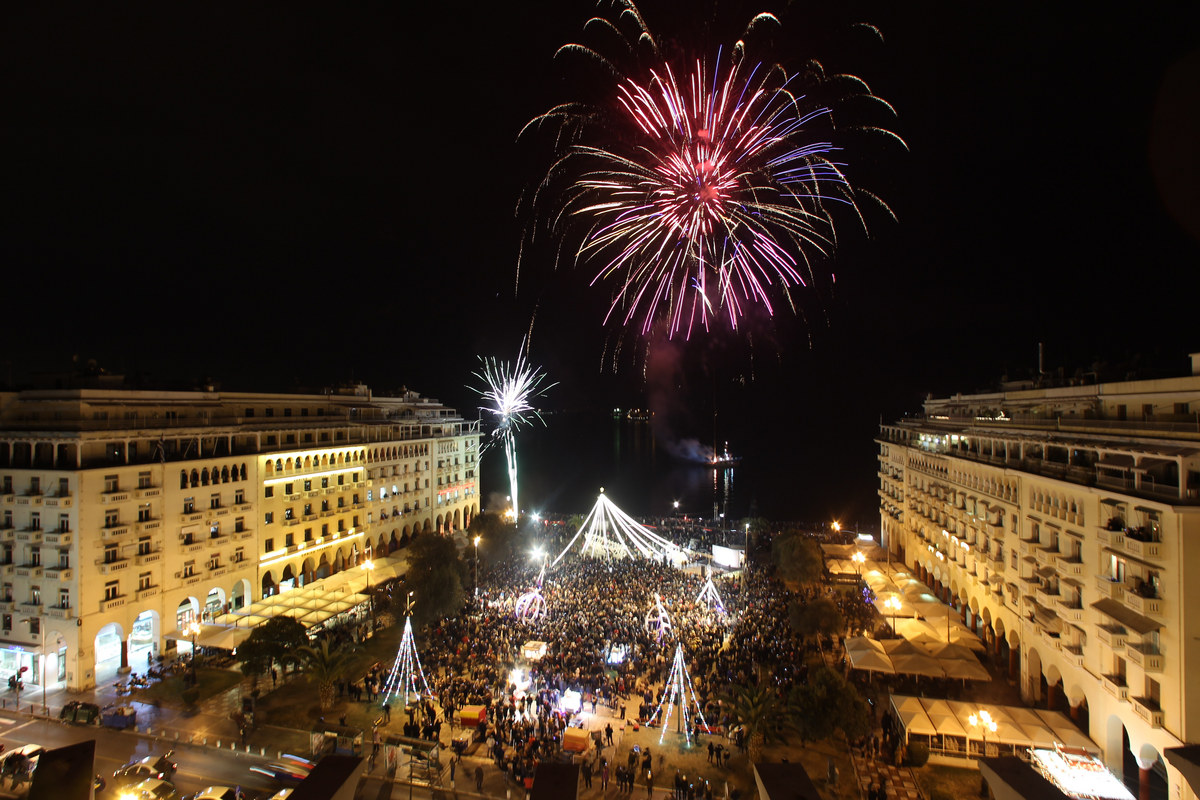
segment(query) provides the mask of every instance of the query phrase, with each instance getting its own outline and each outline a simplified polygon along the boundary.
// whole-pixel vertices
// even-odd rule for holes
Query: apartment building
[[[211,619],[264,597],[331,575],[403,546],[414,533],[446,533],[466,527],[478,510],[478,425],[432,399],[412,392],[381,398],[360,385],[349,390],[305,395],[93,389],[0,393],[0,680],[21,673],[27,686],[44,681],[50,687],[89,688],[124,671],[144,669],[149,659],[174,648],[191,622]]]
[[[1200,356],[1193,356],[1193,374],[1177,378],[1049,387],[1012,387],[1009,391],[928,399],[920,416],[881,426],[878,440],[881,526],[886,546],[960,613],[1002,662],[1028,702],[1067,711],[1102,749],[1110,768],[1147,791],[1152,784],[1176,798],[1190,795],[1185,780],[1163,757],[1163,751],[1200,738],[1200,626],[1200,581],[1186,581],[1200,566]]]

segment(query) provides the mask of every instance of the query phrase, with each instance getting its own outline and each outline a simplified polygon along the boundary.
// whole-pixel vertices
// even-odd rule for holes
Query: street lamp
[[[852,555],[851,560],[856,564],[856,573],[861,581],[861,569],[866,559],[865,555],[861,551],[857,551]]]
[[[478,549],[482,536],[476,535],[473,540],[474,548],[474,588],[473,593],[476,598],[478,595]]]
[[[983,743],[983,754],[986,758],[987,753],[986,744],[986,735],[989,731],[993,733],[997,731],[997,724],[988,711],[980,709],[977,714],[975,712],[968,717],[969,724],[973,727],[979,726]]]
[[[373,606],[373,597],[371,594],[371,574],[375,566],[371,559],[367,559],[362,565],[366,573],[367,578],[366,583],[366,591],[368,599],[368,607],[371,632],[373,634],[374,623]]]
[[[897,595],[892,595],[884,601],[884,607],[892,611],[892,624],[893,632],[896,633],[896,613],[901,607],[901,602]]]
[[[190,665],[191,685],[195,687],[198,683],[196,667],[197,658],[196,641],[196,636],[201,631],[201,627],[197,622],[193,621],[185,627],[185,632],[190,635],[191,649],[191,661]]]

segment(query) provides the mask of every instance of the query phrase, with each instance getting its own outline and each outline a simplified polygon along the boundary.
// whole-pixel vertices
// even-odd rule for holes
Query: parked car
[[[246,796],[240,788],[224,786],[210,786],[192,795],[188,796],[185,800],[246,800]]]
[[[181,800],[176,788],[172,783],[166,780],[155,778],[147,778],[122,791],[120,795],[120,800]]]
[[[174,753],[172,749],[161,755],[151,755],[138,759],[133,760],[113,772],[114,784],[119,785],[135,784],[147,779],[171,780],[179,766],[173,759]]]
[[[293,786],[297,785],[306,778],[315,765],[313,761],[285,753],[279,760],[250,766],[250,771],[272,778],[283,784]]]

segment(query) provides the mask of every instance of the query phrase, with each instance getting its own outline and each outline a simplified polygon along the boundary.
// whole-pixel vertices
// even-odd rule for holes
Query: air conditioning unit
[[[177,579],[182,579],[183,575],[182,571],[176,571],[173,576]]]

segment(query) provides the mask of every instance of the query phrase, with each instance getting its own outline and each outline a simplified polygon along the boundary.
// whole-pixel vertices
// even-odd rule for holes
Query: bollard
[[[207,746],[208,741],[207,737],[203,737],[201,744],[204,746]]]
[[[245,748],[245,752],[248,754],[250,754],[251,750],[249,745],[246,745]]]
[[[218,739],[216,742],[216,747],[217,749],[221,749],[222,745],[221,746],[221,741]]]
[[[260,746],[260,756],[265,758],[265,746]]]

